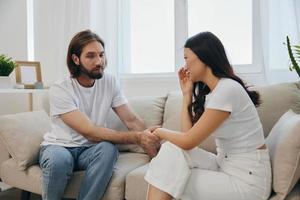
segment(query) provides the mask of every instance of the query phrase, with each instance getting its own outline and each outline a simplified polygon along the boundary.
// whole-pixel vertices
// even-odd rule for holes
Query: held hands
[[[188,67],[184,66],[180,68],[178,72],[178,76],[180,85],[182,92],[183,95],[192,95],[193,91],[193,83],[190,78],[190,73],[187,68]]]
[[[140,144],[141,146],[150,157],[152,158],[156,156],[160,147],[160,138],[152,133],[155,129],[159,128],[159,126],[155,126],[147,129],[142,132],[141,131],[140,138]]]

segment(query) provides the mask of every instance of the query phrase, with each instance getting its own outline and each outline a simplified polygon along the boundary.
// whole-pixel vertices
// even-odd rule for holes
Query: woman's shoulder
[[[222,90],[225,90],[233,92],[237,92],[242,91],[244,90],[243,86],[238,82],[232,79],[228,78],[221,78],[219,83],[220,85],[220,87],[218,87]]]

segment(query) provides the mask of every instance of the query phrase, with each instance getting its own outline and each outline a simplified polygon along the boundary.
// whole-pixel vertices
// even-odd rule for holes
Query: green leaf
[[[299,49],[294,49],[292,50],[298,53],[300,53],[300,49],[298,50]]]
[[[16,64],[13,60],[12,62],[12,58],[9,58],[4,55],[0,55],[0,76],[9,76],[10,73],[15,69],[16,65]]]
[[[299,77],[300,77],[300,68],[293,54],[292,48],[290,42],[288,35],[286,38],[287,43],[287,47],[288,53],[291,61],[292,67],[293,65],[292,69],[295,69]],[[294,49],[298,55],[298,50],[300,54],[300,51],[298,49]]]

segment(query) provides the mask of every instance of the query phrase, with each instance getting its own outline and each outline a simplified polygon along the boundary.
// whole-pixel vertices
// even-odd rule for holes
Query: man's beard
[[[81,73],[87,76],[92,79],[101,79],[103,76],[103,72],[99,71],[100,72],[96,71],[87,71],[83,64],[82,64],[80,60],[80,65],[78,66],[80,70]],[[104,71],[104,66],[97,65],[96,67],[98,68],[102,68],[99,70],[103,69]]]

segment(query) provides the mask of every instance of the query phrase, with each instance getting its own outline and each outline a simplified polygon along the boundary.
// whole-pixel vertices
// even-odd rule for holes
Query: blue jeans
[[[89,147],[64,147],[56,145],[52,145],[42,146],[40,153],[40,157],[39,162],[42,169],[42,192],[43,200],[60,200],[64,193],[68,181],[71,177],[74,171],[81,170],[85,170],[85,176],[81,183],[80,190],[77,199],[80,200],[97,200],[101,199],[111,178],[118,155],[118,150],[114,144],[107,142],[101,142]]]

